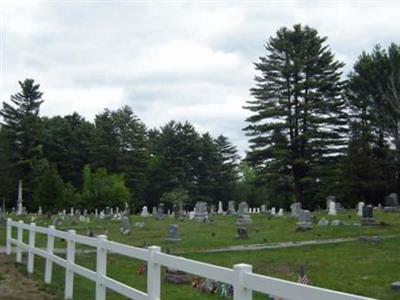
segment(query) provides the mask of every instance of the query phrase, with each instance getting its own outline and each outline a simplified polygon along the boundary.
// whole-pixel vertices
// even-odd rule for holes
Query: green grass
[[[300,265],[305,264],[307,272],[312,284],[321,287],[382,299],[400,299],[400,294],[389,289],[391,282],[400,280],[400,238],[386,239],[377,244],[369,244],[358,242],[351,242],[339,244],[270,250],[214,253],[193,253],[193,251],[243,244],[254,244],[293,241],[325,239],[366,235],[400,235],[400,215],[374,212],[377,223],[384,222],[385,226],[360,227],[356,226],[324,227],[314,226],[313,230],[306,232],[295,232],[295,220],[288,217],[279,219],[256,215],[252,215],[253,223],[248,240],[237,240],[235,236],[234,217],[214,217],[211,224],[199,224],[187,221],[181,222],[173,219],[157,220],[149,218],[132,217],[131,224],[144,221],[145,225],[144,229],[133,228],[131,236],[120,236],[119,231],[119,222],[115,221],[92,223],[88,225],[98,234],[104,226],[108,226],[108,239],[141,247],[144,243],[160,245],[164,251],[168,248],[172,251],[187,251],[181,256],[231,268],[236,263],[252,263],[254,272],[288,280],[296,281]],[[137,267],[142,262],[117,255],[108,255],[108,276],[141,290],[146,291],[146,275],[137,275]],[[162,299],[210,299],[216,297],[191,290],[190,285],[183,286],[162,283]],[[94,299],[94,283],[75,275],[74,299]],[[58,292],[62,298],[65,270],[54,265],[53,283],[50,287],[52,291]],[[164,240],[167,226],[174,223],[178,223],[183,242],[169,243]],[[359,222],[359,218],[352,212],[346,212],[334,217],[329,217],[322,213],[315,213],[317,218],[338,219],[348,222]],[[78,255],[75,261],[79,264],[94,270],[95,266],[95,254]],[[35,276],[39,279],[43,278],[44,261],[40,258],[35,258]],[[86,233],[86,224],[74,226],[78,233]],[[106,299],[126,299],[108,291]],[[45,237],[37,235],[37,245],[45,246]],[[4,245],[5,231],[0,229],[0,242]],[[35,220],[38,225],[47,225],[47,220]],[[55,247],[65,247],[65,243],[58,240]],[[253,299],[266,299],[265,296],[255,294]],[[27,241],[27,236],[23,239]]]

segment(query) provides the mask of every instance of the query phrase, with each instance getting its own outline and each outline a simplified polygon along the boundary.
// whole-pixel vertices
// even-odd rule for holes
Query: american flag
[[[298,279],[298,283],[302,284],[307,285],[309,284],[309,280],[305,272],[304,266],[301,266],[300,269],[300,271]]]

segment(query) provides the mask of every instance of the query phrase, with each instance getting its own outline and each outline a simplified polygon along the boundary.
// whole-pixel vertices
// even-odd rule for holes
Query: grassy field
[[[349,226],[329,227],[314,226],[313,230],[306,232],[295,232],[295,221],[289,217],[281,218],[270,218],[260,215],[252,215],[253,224],[250,230],[250,239],[242,241],[235,238],[234,217],[214,217],[210,224],[199,224],[187,221],[181,222],[173,219],[157,220],[151,218],[131,217],[131,224],[144,221],[145,225],[142,229],[134,227],[130,236],[120,236],[118,221],[109,221],[93,222],[89,225],[95,233],[101,233],[107,226],[109,239],[137,246],[156,244],[161,246],[164,251],[168,248],[172,252],[185,251],[184,257],[229,267],[236,263],[242,262],[252,264],[255,272],[288,280],[296,281],[299,267],[304,264],[312,284],[317,286],[383,299],[400,299],[400,294],[390,290],[390,282],[400,280],[400,237],[382,240],[380,243],[374,244],[359,242],[350,242],[341,244],[313,246],[272,250],[212,253],[194,253],[202,250],[242,244],[256,244],[308,240],[320,240],[343,237],[354,237],[364,235],[400,235],[400,215],[375,212],[377,223],[382,225],[370,227]],[[141,262],[116,255],[109,255],[108,266],[108,276],[145,291],[146,275],[137,275],[137,268]],[[196,292],[189,286],[180,286],[162,283],[162,299],[210,299],[216,296]],[[94,283],[76,275],[74,291],[76,299],[94,299]],[[183,242],[169,243],[165,241],[167,225],[178,223]],[[62,294],[65,270],[55,266],[54,273],[54,284],[50,287],[54,292]],[[322,213],[316,213],[316,218],[339,219],[349,223],[359,222],[359,218],[352,212],[346,212],[334,217],[329,217]],[[77,256],[77,263],[94,270],[96,256],[92,254]],[[35,276],[39,279],[43,278],[43,259],[37,258],[35,262]],[[62,228],[72,227],[82,234],[86,233],[86,223]],[[108,291],[107,299],[125,299]],[[45,238],[38,235],[37,241],[38,245],[45,245]],[[36,220],[37,225],[48,225],[48,220]],[[55,247],[65,248],[65,242],[58,240]],[[0,243],[4,244],[4,230],[0,230]],[[266,299],[265,295],[254,295],[256,299]]]

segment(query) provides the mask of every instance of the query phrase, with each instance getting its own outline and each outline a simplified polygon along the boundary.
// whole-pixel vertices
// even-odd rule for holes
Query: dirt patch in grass
[[[54,300],[58,299],[56,296],[52,295],[45,291],[42,286],[29,276],[19,271],[15,264],[14,260],[11,259],[16,258],[0,254],[0,300]]]

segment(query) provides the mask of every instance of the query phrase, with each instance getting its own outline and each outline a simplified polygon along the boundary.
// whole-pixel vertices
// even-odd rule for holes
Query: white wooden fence
[[[6,243],[7,255],[11,255],[11,246],[16,245],[16,262],[22,262],[22,251],[26,251],[28,255],[27,264],[27,271],[32,274],[34,270],[34,254],[45,258],[45,274],[44,279],[45,283],[50,284],[52,279],[52,264],[56,263],[66,269],[65,276],[65,299],[73,299],[74,273],[78,274],[96,283],[96,300],[104,300],[106,296],[106,287],[131,299],[144,300],[153,300],[160,299],[161,271],[161,266],[169,267],[203,277],[233,285],[234,291],[233,300],[252,300],[252,290],[286,299],[301,300],[362,300],[373,299],[344,293],[296,283],[252,273],[252,266],[245,264],[235,264],[232,269],[217,266],[162,253],[159,246],[151,246],[146,249],[138,248],[114,242],[108,241],[106,235],[101,235],[96,238],[92,238],[76,234],[75,230],[64,231],[56,230],[54,226],[44,227],[37,226],[33,223],[27,225],[21,221],[17,222],[7,219]],[[147,292],[140,291],[117,281],[107,276],[107,252],[109,252],[141,260],[147,261]],[[75,243],[77,243],[93,247],[97,250],[96,272],[75,264]],[[67,240],[66,260],[54,254],[54,237]],[[45,250],[35,247],[35,233],[47,234],[47,249]],[[29,234],[29,244],[23,243],[23,230],[27,230]],[[17,238],[12,238],[12,227],[17,228]]]

